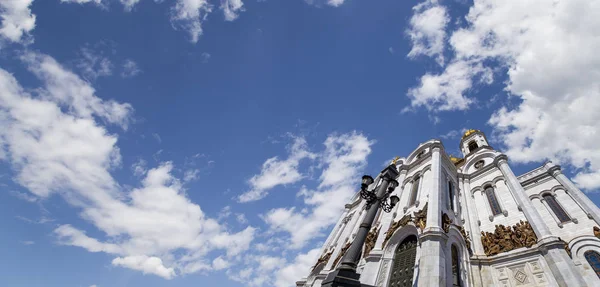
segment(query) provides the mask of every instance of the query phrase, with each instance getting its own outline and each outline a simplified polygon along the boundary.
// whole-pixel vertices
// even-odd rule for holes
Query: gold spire
[[[397,156],[391,161],[391,164],[396,165],[397,161],[401,158]]]

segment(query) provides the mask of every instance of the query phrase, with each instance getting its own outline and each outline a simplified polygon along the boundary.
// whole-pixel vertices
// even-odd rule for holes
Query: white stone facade
[[[463,136],[460,146],[464,159],[449,157],[440,141],[433,139],[422,144],[408,156],[397,161],[396,165],[400,173],[397,180],[400,184],[393,193],[401,199],[390,213],[379,211],[372,229],[379,228],[372,250],[360,259],[357,271],[361,274],[360,281],[366,286],[386,287],[391,285],[390,279],[394,268],[396,249],[408,236],[416,236],[417,242],[412,286],[600,286],[600,278],[586,257],[592,250],[600,254],[600,229],[596,235],[593,228],[600,225],[600,209],[566,177],[561,172],[560,167],[549,162],[517,178],[508,165],[507,157],[491,148],[484,134],[471,129]],[[365,203],[357,193],[325,242],[320,260],[305,278],[297,282],[298,287],[318,287],[328,274],[336,268],[336,259],[341,257],[344,246],[353,240],[365,214]],[[522,221],[530,223],[538,241],[531,247],[522,247],[487,257],[481,238],[482,232],[494,232],[497,225],[514,226]],[[414,219],[414,213],[427,207],[426,226],[420,226]],[[413,216],[411,221],[394,230],[389,228],[406,216]],[[493,208],[486,191],[493,188],[498,204]],[[453,268],[451,247],[458,251],[458,268]],[[556,204],[565,212],[558,214],[552,209]],[[453,222],[444,226],[443,213]],[[449,191],[449,185],[453,185],[453,192]]]

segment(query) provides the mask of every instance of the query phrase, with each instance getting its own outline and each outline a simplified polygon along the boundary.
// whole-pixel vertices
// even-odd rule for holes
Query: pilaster
[[[440,227],[441,208],[441,199],[440,195],[442,174],[440,147],[434,147],[432,151],[431,176],[431,184],[428,202],[427,219],[427,225],[420,238],[421,251],[419,261],[419,269],[418,286],[446,286],[446,260],[445,253],[443,249],[447,240],[447,236]]]
[[[545,223],[529,198],[528,198],[524,189],[508,165],[506,156],[501,156],[497,157],[497,164],[505,179],[510,191],[513,195],[525,216],[531,225],[538,237],[538,245],[541,250],[559,286],[586,286],[586,284],[569,256],[564,249],[564,243],[558,239],[558,237],[552,235],[548,227]]]

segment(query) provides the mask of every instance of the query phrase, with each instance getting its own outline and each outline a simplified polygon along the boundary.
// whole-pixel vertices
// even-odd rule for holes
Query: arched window
[[[404,240],[395,250],[394,259],[389,282],[387,286],[392,287],[413,287],[413,280],[416,256],[417,239],[413,234]]]
[[[456,246],[452,244],[451,248],[452,268],[452,286],[454,286],[458,287],[462,286],[460,278],[460,264],[458,250]]]
[[[584,255],[587,261],[594,271],[599,278],[600,278],[600,254],[594,251],[590,250],[589,250],[584,253]]]
[[[448,181],[448,195],[449,199],[448,202],[452,211],[456,211],[455,208],[454,204],[455,200],[455,196],[454,187],[452,181]]]
[[[556,216],[562,223],[570,221],[571,219],[567,213],[564,210],[558,203],[555,197],[549,194],[547,194],[543,196],[543,197],[552,211]]]
[[[419,176],[417,176],[413,181],[412,189],[410,194],[409,205],[410,206],[414,205],[416,203],[417,195],[419,187],[420,181],[421,181]]]
[[[471,141],[468,145],[469,151],[472,152],[478,148],[478,146],[476,142],[475,141]]]
[[[487,186],[489,187],[486,187],[484,192],[485,192],[487,198],[493,215],[498,215],[503,212],[502,211],[500,205],[498,201],[493,187],[491,186]]]

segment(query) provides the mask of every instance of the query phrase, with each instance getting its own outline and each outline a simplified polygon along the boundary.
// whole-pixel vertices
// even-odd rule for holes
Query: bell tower
[[[489,147],[487,139],[484,133],[478,130],[470,129],[465,132],[462,138],[460,143],[460,147],[464,157],[466,157],[471,154],[474,153],[483,147]]]

